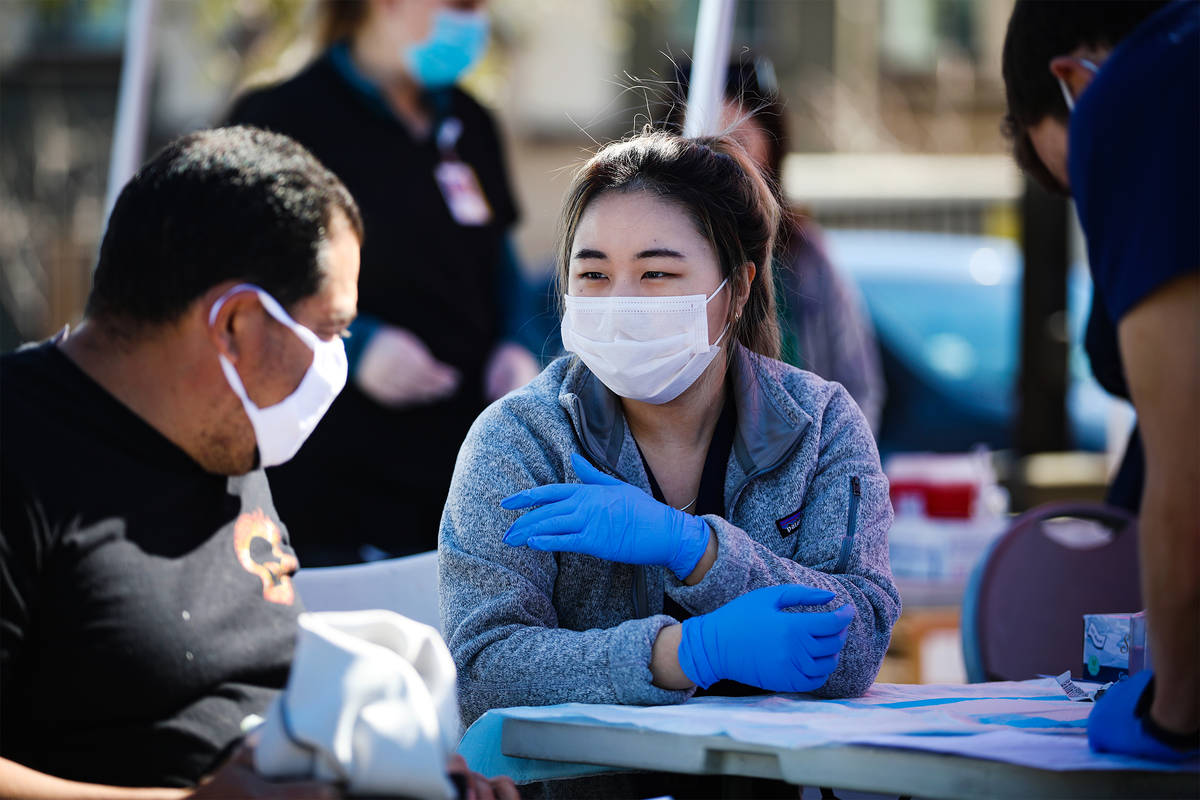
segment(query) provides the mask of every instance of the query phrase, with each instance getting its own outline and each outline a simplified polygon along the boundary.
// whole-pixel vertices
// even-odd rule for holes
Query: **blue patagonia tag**
[[[793,533],[800,528],[803,515],[803,509],[799,509],[789,515],[775,521],[775,523],[780,532],[781,537],[785,538]]]

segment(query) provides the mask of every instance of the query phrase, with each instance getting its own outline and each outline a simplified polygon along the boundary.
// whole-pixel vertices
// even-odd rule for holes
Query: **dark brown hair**
[[[1146,19],[1166,5],[1166,0],[1018,0],[1009,21],[1002,53],[1002,72],[1006,89],[1007,111],[1001,126],[1002,133],[1013,143],[1014,156],[1019,166],[1046,189],[1061,194],[1068,193],[1042,162],[1032,144],[1028,131],[1049,117],[1067,125],[1068,111],[1058,83],[1048,67],[1055,57],[1069,54],[1080,46],[1112,48]]]
[[[730,304],[730,331],[733,339],[753,351],[776,359],[779,355],[780,337],[772,287],[771,256],[780,215],[779,204],[771,188],[740,145],[729,137],[690,139],[664,131],[654,131],[647,127],[642,133],[605,146],[579,169],[567,194],[560,221],[556,274],[561,296],[567,289],[571,248],[580,219],[591,201],[606,193],[644,192],[682,207],[717,254],[722,275],[729,280],[733,296],[739,293],[748,278],[745,263],[754,263],[757,272],[749,285],[749,295],[739,318],[733,318],[735,308]]]

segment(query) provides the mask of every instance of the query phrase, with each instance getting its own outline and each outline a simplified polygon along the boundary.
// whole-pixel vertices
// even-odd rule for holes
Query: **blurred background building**
[[[797,153],[788,165],[788,189],[828,227],[896,228],[1015,235],[1012,204],[1020,189],[997,128],[1003,102],[998,56],[1011,3],[967,0],[741,0],[733,42],[770,56],[775,65]],[[103,222],[103,201],[129,0],[4,0],[0,5],[0,115],[3,283],[0,287],[0,345],[9,350],[21,340],[40,338],[79,316]],[[570,168],[594,146],[656,119],[669,96],[670,60],[691,52],[699,0],[493,0],[493,48],[469,84],[496,111],[507,129],[512,165],[525,213],[518,246],[531,270],[546,262],[552,242],[554,219]],[[146,153],[180,133],[217,122],[238,89],[289,75],[310,57],[312,4],[303,0],[199,0],[158,3],[153,35],[153,84]],[[911,160],[896,157],[917,153],[959,158]]]

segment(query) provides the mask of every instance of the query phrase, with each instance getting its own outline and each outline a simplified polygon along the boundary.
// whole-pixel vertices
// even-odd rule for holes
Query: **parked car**
[[[914,451],[963,452],[980,443],[997,450],[1011,447],[1017,403],[1016,387],[1020,346],[1021,253],[1015,242],[1003,238],[918,232],[828,230],[825,237],[832,261],[855,281],[864,296],[879,340],[888,392],[879,435],[880,452]],[[1105,450],[1107,421],[1113,402],[1093,378],[1081,343],[1093,293],[1089,274],[1082,263],[1071,267],[1068,280],[1069,380],[1067,411],[1074,448],[1098,451]]]

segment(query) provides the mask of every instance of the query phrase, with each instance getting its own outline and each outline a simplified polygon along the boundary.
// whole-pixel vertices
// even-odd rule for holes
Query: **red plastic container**
[[[916,496],[920,498],[927,518],[970,518],[973,514],[979,488],[977,484],[965,481],[959,482],[935,483],[908,481],[895,481],[890,484],[890,497],[894,507],[898,507],[902,497]]]

